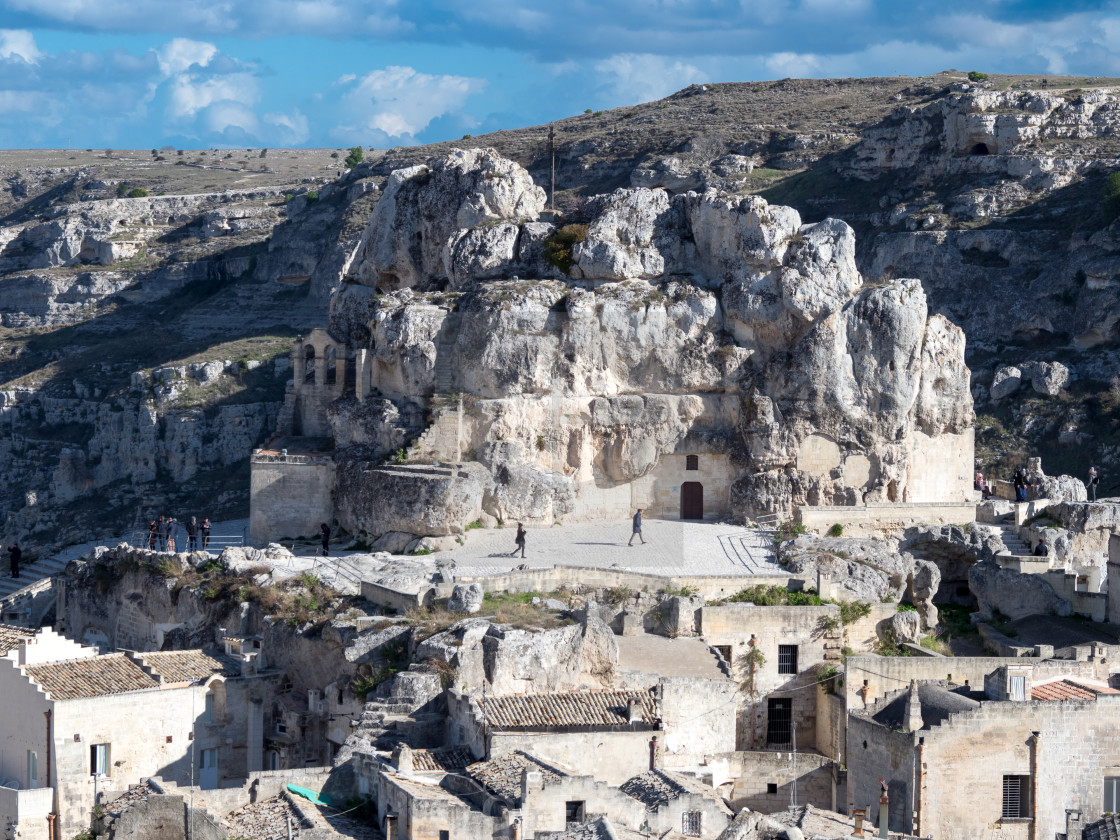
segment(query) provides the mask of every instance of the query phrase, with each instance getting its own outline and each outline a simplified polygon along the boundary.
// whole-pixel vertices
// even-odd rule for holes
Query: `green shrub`
[[[464,134],[462,137],[463,140],[467,140],[472,139],[472,135],[468,133],[469,134]]]
[[[818,684],[822,686],[827,693],[834,694],[838,688],[842,687],[843,683],[842,676],[838,668],[834,665],[828,665],[817,671],[816,677]]]
[[[465,526],[465,530],[468,531],[483,528],[482,523],[480,519],[476,519]]]
[[[897,608],[897,612],[901,613],[906,612],[912,612],[916,611],[916,607],[913,603],[903,600],[905,601],[900,601]]]
[[[844,602],[840,604],[840,610],[841,622],[845,625],[851,624],[869,615],[871,611],[871,605],[864,602],[851,601],[853,602]]]
[[[317,191],[311,190],[306,195],[306,199],[309,201],[314,201],[318,199],[318,195]]]
[[[1108,175],[1102,194],[1102,200],[1107,222],[1110,223],[1120,217],[1120,169]],[[1083,277],[1085,274],[1080,272]]]
[[[118,184],[116,191],[117,197],[126,197],[128,194],[129,188],[127,184],[123,182]]]
[[[143,197],[147,197],[149,194],[147,190],[143,188],[133,188],[127,193],[127,197],[136,198]]]
[[[362,148],[359,146],[350,148],[349,153],[344,162],[344,163],[348,168],[352,168],[362,161],[364,156]]]
[[[549,264],[568,274],[574,262],[572,253],[574,245],[585,241],[588,233],[588,226],[583,224],[570,224],[562,227],[545,240],[546,256]]]
[[[843,532],[843,526],[839,523],[834,523],[830,528],[827,533],[828,537],[838,538],[842,536]]]
[[[979,82],[988,80],[989,76],[988,74],[973,70],[968,73],[968,79],[972,82]]]

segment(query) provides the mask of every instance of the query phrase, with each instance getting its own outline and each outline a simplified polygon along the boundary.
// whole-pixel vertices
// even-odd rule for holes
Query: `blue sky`
[[[837,76],[920,75],[947,69],[1120,76],[1120,2],[999,0],[619,0],[594,3],[583,0],[251,0],[0,0],[0,147],[114,147],[119,148],[245,146],[388,146],[449,139],[659,98],[694,82]]]

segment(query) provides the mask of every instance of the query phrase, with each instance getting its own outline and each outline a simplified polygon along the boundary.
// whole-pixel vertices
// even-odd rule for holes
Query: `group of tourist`
[[[148,548],[153,551],[172,552],[179,550],[177,546],[181,525],[175,517],[166,517],[161,515],[158,519],[150,522],[148,533]],[[211,523],[207,517],[200,523],[193,515],[183,528],[186,535],[186,551],[207,550],[210,541]]]
[[[1015,469],[1012,480],[1016,502],[1027,502],[1028,489],[1031,485],[1027,472],[1023,467]],[[1099,473],[1095,466],[1090,466],[1086,486],[1091,496],[1091,500],[1095,502],[1100,481]],[[977,469],[974,480],[974,488],[981,491],[983,500],[988,500],[991,496],[991,484],[986,481],[981,471]]]

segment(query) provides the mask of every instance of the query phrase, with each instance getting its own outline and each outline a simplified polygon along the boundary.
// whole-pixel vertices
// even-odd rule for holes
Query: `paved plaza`
[[[433,559],[454,559],[456,572],[461,575],[479,575],[505,572],[524,564],[532,568],[545,568],[560,565],[614,568],[664,575],[755,575],[780,574],[784,571],[774,560],[772,533],[726,523],[719,523],[646,520],[643,526],[644,546],[638,539],[628,548],[631,530],[629,520],[617,523],[586,523],[527,529],[525,558],[509,556],[514,547],[515,527],[470,531],[463,547],[432,555]]]

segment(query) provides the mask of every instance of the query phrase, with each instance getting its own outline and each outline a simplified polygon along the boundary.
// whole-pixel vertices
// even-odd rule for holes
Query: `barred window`
[[[1104,792],[1103,811],[1107,813],[1120,813],[1120,777],[1104,777]]]
[[[682,835],[693,837],[700,837],[702,834],[702,811],[687,811],[682,813]]]
[[[778,673],[783,674],[798,674],[798,646],[794,645],[779,645],[778,652]]]
[[[698,460],[698,455],[686,455],[686,470],[691,471],[695,471],[699,469]]]
[[[1028,801],[1030,786],[1030,776],[1004,775],[1003,780],[1002,817],[1013,819],[1029,817],[1029,805]]]

